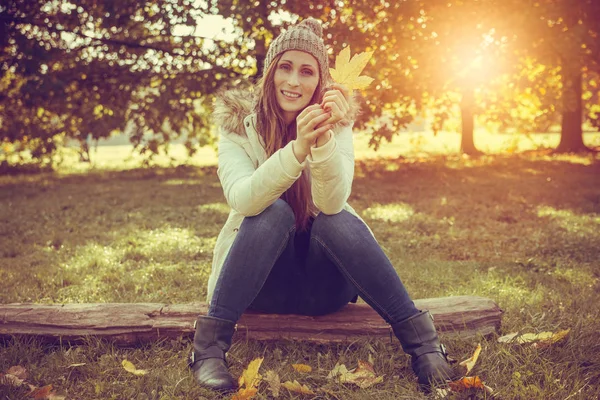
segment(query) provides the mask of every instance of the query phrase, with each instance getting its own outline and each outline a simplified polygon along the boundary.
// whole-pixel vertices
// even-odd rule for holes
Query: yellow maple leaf
[[[247,388],[251,388],[256,387],[262,378],[258,371],[264,359],[265,358],[256,358],[249,363],[247,368],[243,371],[241,376],[238,381],[240,387],[244,386]]]
[[[356,89],[364,89],[370,85],[374,79],[367,76],[359,76],[373,55],[373,52],[363,52],[359,54],[355,54],[350,60],[350,45],[345,48],[344,47],[336,57],[335,68],[330,68],[330,73],[334,81],[348,88],[350,91]]]
[[[308,394],[313,395],[315,394],[309,387],[305,385],[301,385],[297,380],[292,381],[294,382],[287,381],[281,384],[281,386],[289,390],[290,391],[302,394]]]
[[[460,366],[463,366],[467,368],[466,374],[468,375],[469,373],[472,369],[477,361],[482,348],[480,344],[479,343],[476,349],[471,357],[459,363]]]
[[[312,369],[309,365],[301,364],[291,364],[294,369],[298,372],[307,373],[312,371]]]
[[[125,359],[121,362],[123,367],[126,371],[138,376],[144,375],[147,374],[147,370],[141,370],[137,369],[133,363]]]

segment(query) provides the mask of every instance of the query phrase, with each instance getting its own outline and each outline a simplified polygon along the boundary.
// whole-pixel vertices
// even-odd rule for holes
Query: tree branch
[[[134,42],[111,38],[107,38],[91,36],[74,30],[60,29],[41,22],[28,20],[23,18],[6,16],[0,15],[0,21],[11,22],[17,24],[24,24],[43,28],[51,32],[60,33],[69,33],[85,39],[89,39],[113,46],[124,46],[130,48],[137,48],[157,51],[180,57],[188,57],[204,61],[205,60],[201,57],[186,55],[184,50],[176,47],[170,49],[146,43]],[[186,38],[186,36],[174,36],[170,35],[171,38]],[[216,40],[210,38],[196,37],[192,38],[205,39],[216,41]]]

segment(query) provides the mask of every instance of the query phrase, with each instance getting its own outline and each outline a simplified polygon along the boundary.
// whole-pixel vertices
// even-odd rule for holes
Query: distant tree
[[[587,120],[592,126],[599,127],[600,109],[598,102],[598,77],[600,73],[600,46],[597,38],[600,33],[600,2],[593,0],[570,1],[566,0],[522,1],[505,1],[501,5],[512,12],[512,16],[500,27],[500,31],[511,39],[511,45],[518,58],[517,72],[506,80],[497,111],[506,125],[528,125],[529,130],[544,130],[553,124],[560,124],[561,139],[556,152],[573,152],[590,150],[583,143],[583,123]],[[514,115],[516,108],[522,111],[519,115]]]
[[[154,0],[143,2],[128,0],[113,2],[98,0],[84,0],[76,2],[61,0],[53,1],[7,0],[0,5],[0,142],[11,143],[13,152],[30,149],[34,158],[47,160],[54,150],[69,137],[86,144],[89,134],[94,139],[104,138],[117,131],[128,131],[132,142],[140,151],[154,154],[173,139],[184,135],[189,153],[209,141],[209,116],[210,96],[226,81],[245,76],[249,70],[237,54],[231,54],[228,44],[193,36],[196,20],[209,13],[204,3],[191,0]]]

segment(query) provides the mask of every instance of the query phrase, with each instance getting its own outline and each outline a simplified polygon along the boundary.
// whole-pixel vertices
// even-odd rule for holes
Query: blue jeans
[[[258,215],[244,218],[234,242],[224,262],[209,308],[208,315],[236,322],[247,308],[268,313],[312,315],[323,315],[337,311],[353,299],[357,294],[391,325],[419,313],[391,263],[364,223],[346,210],[334,215],[317,214],[309,232],[304,232],[308,243],[307,251],[299,251],[298,244],[302,242],[302,234],[296,234],[294,213],[290,206],[281,198]]]

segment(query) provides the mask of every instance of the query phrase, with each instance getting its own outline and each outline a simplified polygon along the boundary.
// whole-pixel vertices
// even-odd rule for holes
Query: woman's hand
[[[347,115],[350,109],[348,102],[350,95],[350,93],[348,89],[342,85],[334,83],[330,86],[330,89],[325,92],[321,104],[324,111],[331,111],[331,117],[323,123],[333,125],[346,118]]]
[[[318,138],[332,128],[332,124],[324,123],[324,122],[332,117],[332,113],[325,111],[318,103],[305,108],[296,118],[297,128],[297,137],[295,141],[294,148],[297,152],[299,152],[303,159],[309,154],[311,145],[312,147]]]

